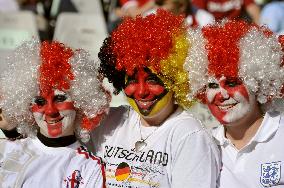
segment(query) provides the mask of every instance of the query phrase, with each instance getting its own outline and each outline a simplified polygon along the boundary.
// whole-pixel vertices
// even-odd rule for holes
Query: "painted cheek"
[[[218,106],[215,105],[218,104],[222,103],[224,98],[222,94],[221,93],[220,89],[209,89],[207,93],[206,94],[206,99],[207,105],[213,116],[221,123],[225,123],[227,122],[223,121],[224,117],[226,114],[226,112],[221,111]]]
[[[220,110],[216,105],[212,104],[208,104],[208,107],[212,114],[219,122],[223,124],[226,123],[223,119],[224,119],[224,118],[227,113]]]
[[[228,88],[228,93],[230,97],[234,98],[234,96],[236,93],[240,93],[248,102],[249,100],[249,95],[245,86],[243,84],[236,87],[233,87],[229,89]]]
[[[44,111],[44,107],[42,106],[40,106],[36,104],[35,104],[33,105],[32,106],[31,110],[34,114],[34,112],[43,113]]]
[[[148,86],[150,93],[157,96],[161,94],[165,91],[165,87],[160,85],[151,85],[149,84]]]
[[[67,110],[75,110],[75,108],[73,102],[62,102],[55,104],[55,108],[60,111]]]
[[[128,97],[129,95],[129,97],[133,95],[137,88],[137,84],[129,84],[126,88],[125,86],[124,92]]]
[[[212,103],[213,103],[217,94],[220,93],[220,89],[208,89],[206,93],[206,100],[207,104]]]

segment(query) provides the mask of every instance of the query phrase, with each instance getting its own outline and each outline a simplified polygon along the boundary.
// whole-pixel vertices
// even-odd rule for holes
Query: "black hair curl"
[[[108,81],[114,85],[115,91],[113,92],[116,96],[125,86],[125,78],[126,72],[122,70],[123,71],[118,71],[115,66],[116,66],[116,63],[117,59],[112,49],[113,42],[111,38],[112,37],[109,37],[105,39],[99,53],[98,52],[98,57],[100,60],[100,64],[99,71],[104,77],[108,78]]]

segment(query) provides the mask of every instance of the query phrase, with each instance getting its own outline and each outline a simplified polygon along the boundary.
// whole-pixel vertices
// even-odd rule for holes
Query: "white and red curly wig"
[[[188,71],[190,86],[189,98],[197,98],[204,102],[205,93],[205,89],[211,79],[223,76],[227,78],[233,78],[240,79],[245,85],[249,91],[255,94],[257,101],[261,104],[265,104],[269,101],[274,101],[274,99],[283,98],[284,88],[284,61],[283,63],[284,36],[277,36],[266,27],[262,27],[242,21],[227,21],[206,26],[201,29],[189,30],[188,35],[191,45],[188,52],[188,56],[184,65],[185,70]]]

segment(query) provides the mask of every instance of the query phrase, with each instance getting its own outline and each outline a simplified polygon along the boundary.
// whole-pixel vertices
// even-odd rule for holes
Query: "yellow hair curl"
[[[168,58],[161,61],[160,64],[161,70],[159,74],[164,83],[167,88],[175,93],[175,99],[178,104],[184,108],[188,108],[191,107],[194,102],[187,99],[187,95],[189,92],[189,87],[188,82],[187,80],[188,76],[187,72],[183,69],[183,65],[187,56],[188,49],[190,45],[186,37],[186,33],[185,32],[181,33],[180,33],[173,36],[173,43],[174,45],[172,49]]]

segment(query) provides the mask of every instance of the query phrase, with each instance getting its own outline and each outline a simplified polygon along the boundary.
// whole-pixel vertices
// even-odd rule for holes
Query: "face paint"
[[[242,118],[251,110],[252,110],[255,102],[252,94],[251,96],[245,86],[240,80],[234,79],[226,79],[225,77],[221,77],[218,81],[216,78],[215,80],[209,83],[206,92],[206,100],[208,107],[212,113],[220,123],[225,124],[233,123]]]
[[[143,116],[152,116],[159,112],[167,103],[170,97],[172,97],[172,93],[167,91],[162,81],[154,74],[148,69],[140,70],[134,74],[136,75],[131,77],[127,77],[126,86],[124,90],[130,104],[135,110]]]
[[[65,92],[58,90],[54,90],[49,95],[45,96],[38,96],[33,99],[32,107],[32,111],[36,122],[40,128],[40,132],[44,135],[48,137],[55,138],[69,135],[73,134],[74,128],[74,123],[76,112],[73,103],[71,99]]]

